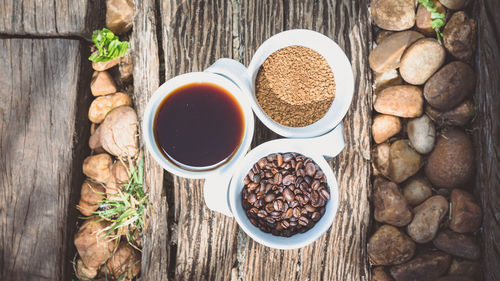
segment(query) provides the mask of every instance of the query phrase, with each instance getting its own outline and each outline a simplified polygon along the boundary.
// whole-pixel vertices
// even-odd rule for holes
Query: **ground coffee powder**
[[[309,125],[322,118],[328,110],[333,102],[335,91],[335,82],[333,73],[327,62],[320,54],[309,48],[300,46],[291,46],[279,50],[270,55],[262,65],[256,78],[256,97],[259,104],[265,113],[277,123],[291,127],[301,127]]]

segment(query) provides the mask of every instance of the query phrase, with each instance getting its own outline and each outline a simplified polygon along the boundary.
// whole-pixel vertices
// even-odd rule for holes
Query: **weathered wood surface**
[[[73,143],[77,112],[78,84],[80,69],[80,42],[75,40],[49,39],[38,40],[26,39],[0,39],[0,83],[2,87],[0,94],[0,238],[0,280],[64,280],[64,267],[67,263],[68,241],[73,239],[67,226],[69,208],[74,208],[70,201],[71,186],[75,183],[72,178],[75,157],[74,150],[77,145]]]
[[[0,34],[5,35],[21,35],[52,36],[67,35],[71,36],[88,35],[94,29],[103,25],[105,17],[105,1],[99,0],[57,0],[53,1],[39,0],[0,0]]]
[[[371,111],[371,92],[370,73],[367,61],[371,31],[368,19],[368,1],[271,1],[265,4],[260,1],[243,1],[241,7],[242,12],[240,31],[245,32],[242,36],[243,62],[248,64],[257,47],[271,35],[284,30],[299,28],[305,28],[315,30],[324,34],[335,40],[351,59],[355,78],[354,96],[351,108],[343,122],[346,146],[343,152],[331,162],[338,180],[340,192],[340,204],[336,219],[330,230],[316,242],[300,250],[286,251],[275,250],[262,246],[246,236],[245,258],[238,274],[242,280],[277,280],[281,279],[302,280],[368,280],[368,266],[365,249],[367,228],[369,223],[369,204],[368,200],[370,171],[369,162],[370,153],[369,130]],[[257,129],[256,136],[259,143],[267,139]]]
[[[171,261],[170,266],[176,280],[274,280],[285,278],[296,280],[368,280],[368,265],[365,256],[366,231],[369,221],[369,132],[371,100],[370,76],[366,62],[371,32],[368,22],[367,2],[355,3],[351,1],[309,1],[305,2],[279,1],[238,1],[228,4],[224,1],[162,1],[161,6],[161,20],[166,79],[186,72],[203,70],[220,57],[231,57],[248,64],[257,47],[267,38],[283,30],[294,28],[307,28],[319,31],[333,38],[345,50],[353,63],[356,80],[355,96],[352,107],[344,122],[347,145],[346,150],[332,163],[338,177],[342,200],[337,218],[331,230],[315,243],[301,250],[287,251],[272,250],[254,242],[238,229],[234,220],[208,210],[203,203],[202,182],[174,177],[174,186],[165,186],[175,190],[173,198],[175,213],[171,240],[176,246],[175,261]],[[254,146],[277,136],[257,122]]]
[[[237,224],[234,219],[225,216],[211,211],[204,206],[203,191],[203,180],[190,180],[174,177],[172,185],[165,188],[174,188],[173,201],[175,205],[174,222],[176,231],[172,233],[172,241],[176,246],[176,259],[172,264],[173,278],[177,280],[228,280],[235,258]],[[165,73],[166,79],[185,73],[195,71],[202,71],[219,58],[231,56],[233,52],[232,37],[232,22],[233,6],[228,1],[218,0],[216,1],[162,1],[161,12],[163,47],[165,62]]]
[[[479,0],[475,6],[475,17],[478,22],[478,38],[476,62],[476,73],[477,77],[475,99],[478,114],[473,126],[475,139],[477,171],[476,179],[476,191],[481,198],[483,211],[483,220],[482,243],[484,247],[483,257],[484,261],[484,276],[487,281],[500,280],[500,173],[500,65],[500,19],[498,15],[500,11],[498,0]]]
[[[143,238],[142,267],[142,280],[167,280],[167,273],[169,261],[168,228],[168,222],[167,218],[168,208],[165,191],[163,187],[163,169],[151,158],[149,154],[145,152],[145,184],[151,205],[151,211],[147,220]],[[132,61],[133,65],[134,89],[133,98],[135,107],[141,120],[149,98],[159,86],[159,68],[158,45],[156,34],[157,23],[154,0],[135,1],[136,15],[134,22],[134,28],[131,37],[131,51],[133,55]]]

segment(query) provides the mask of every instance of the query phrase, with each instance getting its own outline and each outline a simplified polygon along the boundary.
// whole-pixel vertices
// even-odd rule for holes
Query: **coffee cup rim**
[[[254,118],[248,97],[248,93],[246,93],[230,80],[218,74],[207,72],[191,72],[176,76],[168,80],[157,89],[150,98],[146,107],[143,117],[142,125],[143,137],[145,145],[150,154],[159,165],[164,169],[176,175],[187,178],[198,179],[206,178],[215,175],[229,172],[235,167],[238,162],[242,160],[250,146],[253,137],[254,127]],[[155,140],[153,129],[154,120],[158,107],[163,100],[177,89],[181,87],[193,83],[211,83],[223,88],[236,99],[243,113],[244,129],[242,140],[239,146],[230,158],[224,163],[211,169],[203,170],[189,170],[176,165],[165,157],[158,147]]]

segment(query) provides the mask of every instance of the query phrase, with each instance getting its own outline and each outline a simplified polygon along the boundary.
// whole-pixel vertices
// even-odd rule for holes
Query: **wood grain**
[[[145,150],[141,139],[141,147],[145,153],[145,188],[151,204],[149,215],[143,234],[142,271],[140,280],[168,280],[169,248],[168,242],[169,238],[167,217],[168,205],[165,191],[163,185],[163,170]],[[155,1],[151,0],[135,1],[136,16],[134,20],[134,28],[131,37],[131,51],[132,55],[134,85],[133,100],[141,124],[143,114],[149,98],[159,86],[159,60],[157,34],[157,20],[155,12]],[[139,129],[143,131],[144,127]]]
[[[218,213],[213,212],[206,208],[203,197],[203,180],[191,180],[175,177],[173,181],[174,187],[166,186],[174,189],[175,212],[173,226],[175,231],[171,240],[177,250],[175,263],[172,263],[175,271],[175,280],[229,280],[231,268],[235,261],[236,235],[236,224],[234,220]],[[221,57],[231,57],[232,51],[232,18],[233,10],[231,4],[222,0],[215,1],[163,1],[161,5],[163,49],[164,53],[166,80],[177,75],[193,71],[201,71]]]
[[[88,36],[92,30],[103,26],[105,18],[105,1],[99,0],[61,0],[47,1],[25,0],[0,0],[0,9],[1,13],[0,24],[0,34],[5,35],[21,35],[54,36],[64,35],[71,36],[80,36],[84,35]]]
[[[237,276],[242,280],[276,280],[280,279],[303,280],[368,280],[369,270],[365,249],[367,228],[369,224],[369,203],[370,155],[369,128],[371,112],[371,78],[367,61],[371,37],[371,31],[368,18],[368,1],[270,1],[266,6],[260,1],[244,1],[241,6],[242,16],[240,29],[244,32],[242,40],[245,44],[243,59],[247,65],[253,53],[263,40],[269,36],[282,30],[297,28],[307,28],[323,33],[336,41],[346,52],[352,63],[355,79],[354,97],[351,108],[343,122],[347,146],[341,154],[331,162],[338,179],[340,191],[340,203],[337,217],[331,229],[316,242],[300,250],[286,251],[272,250],[261,245],[248,238],[244,249],[246,256]],[[257,129],[256,136],[259,142],[266,138]]]
[[[500,124],[497,120],[500,120],[500,69],[499,65],[500,57],[500,20],[497,16],[500,12],[500,7],[497,0],[481,0],[475,3],[475,17],[478,22],[478,38],[476,62],[476,73],[477,77],[475,97],[474,97],[478,115],[473,125],[475,138],[477,171],[476,182],[476,191],[481,198],[483,213],[483,226],[482,237],[484,249],[484,271],[484,278],[488,281],[500,280],[500,177]]]
[[[2,88],[0,95],[0,221],[0,280],[63,280],[67,249],[67,241],[72,239],[67,232],[68,213],[71,184],[76,109],[80,66],[80,42],[73,40],[49,39],[40,40],[22,39],[0,39],[0,81]]]

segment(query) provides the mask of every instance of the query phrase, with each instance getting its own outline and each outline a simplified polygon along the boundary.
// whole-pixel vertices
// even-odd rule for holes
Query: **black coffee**
[[[240,145],[244,132],[244,119],[242,109],[234,97],[224,89],[214,84],[208,83],[193,83],[177,89],[162,101],[156,113],[153,127],[156,144],[165,156],[187,166],[198,167],[207,167],[223,162],[231,157]]]
[[[330,192],[326,180],[326,176],[312,159],[297,153],[275,153],[262,158],[250,170],[244,180],[244,187],[242,191],[242,206],[251,223],[262,231],[278,236],[289,237],[297,233],[302,233],[312,228],[325,212],[326,205],[330,198]]]

